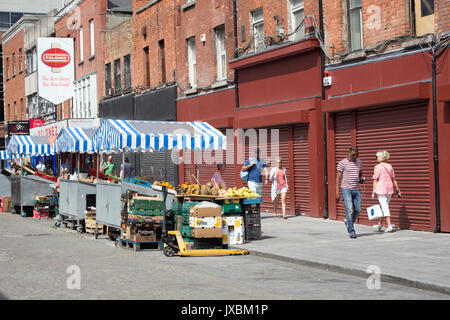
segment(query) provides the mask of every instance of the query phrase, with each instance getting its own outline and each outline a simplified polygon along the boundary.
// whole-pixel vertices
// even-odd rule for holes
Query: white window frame
[[[97,104],[96,89],[96,74],[92,74],[88,76],[75,81],[74,84],[74,93],[73,110],[72,110],[74,118],[91,118],[96,117],[96,112],[95,108]]]
[[[83,27],[80,27],[79,30],[79,41],[80,57],[80,62],[83,61],[84,61],[84,56],[83,39]]]
[[[251,12],[251,23],[254,37],[254,50],[257,51],[261,50],[261,49],[265,48],[264,39],[264,15],[263,8],[261,7]],[[262,26],[262,36],[259,31],[258,31]]]
[[[94,23],[94,19],[93,19],[91,20],[90,21],[90,50],[91,48],[90,54],[91,52],[91,57],[95,55],[95,37],[94,33],[95,33]]]
[[[352,7],[352,0],[348,0],[348,6],[349,14],[348,12],[349,22],[349,32],[351,48],[351,51],[355,51],[364,48],[363,33],[362,9],[362,0],[360,0],[361,2],[360,6],[358,6]],[[359,21],[360,35],[360,39],[361,47],[359,48],[355,47],[354,41],[352,41],[352,35],[353,31],[352,29],[353,25],[352,24],[352,20],[351,16],[353,11],[359,11]]]
[[[226,47],[226,43],[225,28],[226,27],[222,26],[220,27],[215,29],[216,47],[217,72],[217,81],[222,81],[227,79],[227,66]]]
[[[197,87],[196,66],[196,52],[195,41],[195,37],[194,37],[187,39],[188,59],[189,78],[189,82],[192,89],[198,88]]]
[[[302,0],[299,1],[300,3],[295,4],[296,0],[288,0],[291,10],[290,9],[291,28],[291,32],[295,31],[299,23],[303,23],[300,21],[296,21],[296,19],[295,15],[301,11],[303,12],[303,20],[304,18],[304,1]],[[299,28],[296,33],[292,34],[291,37],[291,41],[297,41],[304,38],[305,37],[304,24],[303,25],[303,26]]]

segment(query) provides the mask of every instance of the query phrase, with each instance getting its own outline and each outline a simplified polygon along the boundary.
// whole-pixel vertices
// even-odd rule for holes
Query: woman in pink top
[[[381,217],[378,224],[373,226],[376,230],[381,231],[383,218],[386,217],[388,226],[385,230],[385,232],[392,232],[393,228],[391,224],[389,207],[389,203],[394,192],[394,188],[395,186],[398,197],[401,197],[401,193],[396,180],[394,171],[391,165],[387,161],[389,160],[390,156],[388,152],[384,150],[376,152],[376,154],[379,164],[375,166],[374,171],[373,180],[374,180],[373,184],[372,199],[374,199],[376,193],[383,213],[383,217]]]
[[[278,203],[281,198],[282,210],[282,215],[283,219],[287,219],[286,212],[286,196],[288,189],[287,178],[286,174],[286,170],[283,166],[281,157],[277,161],[277,167],[272,168],[270,174],[270,181],[272,182],[271,195],[272,201],[274,201],[274,211],[273,213],[275,218],[277,217],[277,213]]]

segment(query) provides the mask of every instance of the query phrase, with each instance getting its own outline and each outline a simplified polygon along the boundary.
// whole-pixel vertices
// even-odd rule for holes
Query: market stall
[[[204,150],[208,148],[215,150],[225,147],[226,140],[224,135],[208,124],[203,122],[175,122],[120,120],[107,119],[102,124],[93,138],[96,148],[103,153],[122,153],[123,160],[126,152],[159,152],[163,150],[180,150],[187,149],[191,150],[198,149]],[[132,224],[130,219],[123,221],[121,213],[124,208],[124,203],[120,197],[130,191],[145,196],[161,196],[162,187],[165,183],[161,181],[151,183],[151,188],[123,181],[119,184],[97,181],[97,194],[103,194],[97,200],[97,221],[110,227],[120,230],[122,239],[127,224]],[[170,189],[164,202],[163,212],[171,208],[176,192]],[[162,222],[163,234],[165,231],[166,215],[162,213]]]
[[[20,166],[16,165],[11,176],[11,213],[19,213],[24,217],[32,214],[36,198],[40,196],[47,196],[53,194],[53,186],[56,180],[55,178],[46,174],[40,174],[27,166],[24,162],[24,158],[39,156],[50,155],[54,154],[53,150],[49,142],[49,137],[38,137],[22,135],[12,135],[8,143],[6,150],[12,157],[20,157]]]
[[[93,129],[86,129],[71,127],[63,128],[54,142],[55,152],[59,154],[64,153],[76,153],[77,157],[77,165],[76,172],[71,179],[60,178],[59,191],[59,218],[55,223],[55,227],[64,224],[68,224],[77,228],[77,231],[81,233],[83,230],[83,222],[85,218],[86,209],[96,207],[96,199],[97,189],[93,179],[87,179],[88,173],[80,173],[80,155],[95,152],[92,142],[92,138],[97,130]]]

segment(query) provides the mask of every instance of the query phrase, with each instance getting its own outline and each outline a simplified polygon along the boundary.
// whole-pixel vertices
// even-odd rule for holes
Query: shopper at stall
[[[263,184],[262,175],[264,173],[265,183],[266,185],[268,182],[268,171],[267,166],[264,160],[260,159],[260,151],[257,147],[254,152],[256,157],[250,157],[244,164],[241,170],[244,171],[248,171],[248,185],[249,189],[258,194],[262,195]]]
[[[277,162],[277,166],[271,169],[269,179],[272,183],[271,196],[272,200],[274,203],[274,212],[273,212],[275,219],[277,216],[278,204],[281,198],[282,211],[282,215],[283,219],[287,219],[286,212],[286,196],[288,189],[286,170],[282,164],[282,159],[278,157]]]
[[[103,163],[103,168],[102,168],[105,175],[112,175],[116,176],[115,165],[112,161],[113,158],[112,155],[109,155],[107,161],[108,162]]]
[[[42,162],[42,160],[39,160],[39,162],[37,166],[36,167],[37,171],[38,171],[43,173],[46,169],[45,165]]]
[[[121,165],[120,170],[120,177],[121,179],[125,178],[126,179],[130,179],[133,177],[132,174],[133,170],[134,170],[133,166],[129,163],[129,159],[127,156],[124,160],[124,164]]]
[[[62,169],[66,169],[68,174],[71,174],[72,170],[71,169],[71,165],[70,161],[69,156],[66,156],[65,159],[64,163],[61,166]]]
[[[361,195],[358,183],[363,182],[362,177],[362,163],[358,158],[358,149],[355,147],[350,147],[348,156],[346,158],[340,161],[337,167],[336,184],[336,201],[338,202],[340,197],[339,192],[339,187],[341,187],[346,213],[346,218],[344,221],[348,231],[350,238],[355,239],[357,238],[354,228],[354,224],[361,211]]]
[[[214,187],[218,188],[219,189],[226,189],[226,184],[224,180],[223,179],[223,175],[225,168],[225,164],[218,164],[217,167],[217,171],[214,173],[212,178],[214,179],[216,185]]]
[[[401,197],[401,193],[396,179],[393,167],[387,161],[389,160],[390,156],[388,152],[384,150],[376,152],[377,161],[380,163],[375,166],[373,178],[374,180],[373,184],[372,199],[375,199],[375,194],[377,194],[378,201],[382,210],[383,216],[379,220],[378,224],[373,226],[377,231],[381,231],[384,216],[386,217],[387,223],[387,227],[384,232],[393,232],[393,226],[391,225],[389,205],[395,186],[396,193],[398,197]]]

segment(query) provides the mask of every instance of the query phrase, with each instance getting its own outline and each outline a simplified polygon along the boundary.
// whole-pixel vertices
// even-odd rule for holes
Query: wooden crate
[[[95,234],[96,220],[94,219],[85,219],[85,229],[86,233],[91,234]],[[106,226],[102,225],[103,224],[98,224],[98,234],[101,235],[106,234]]]

